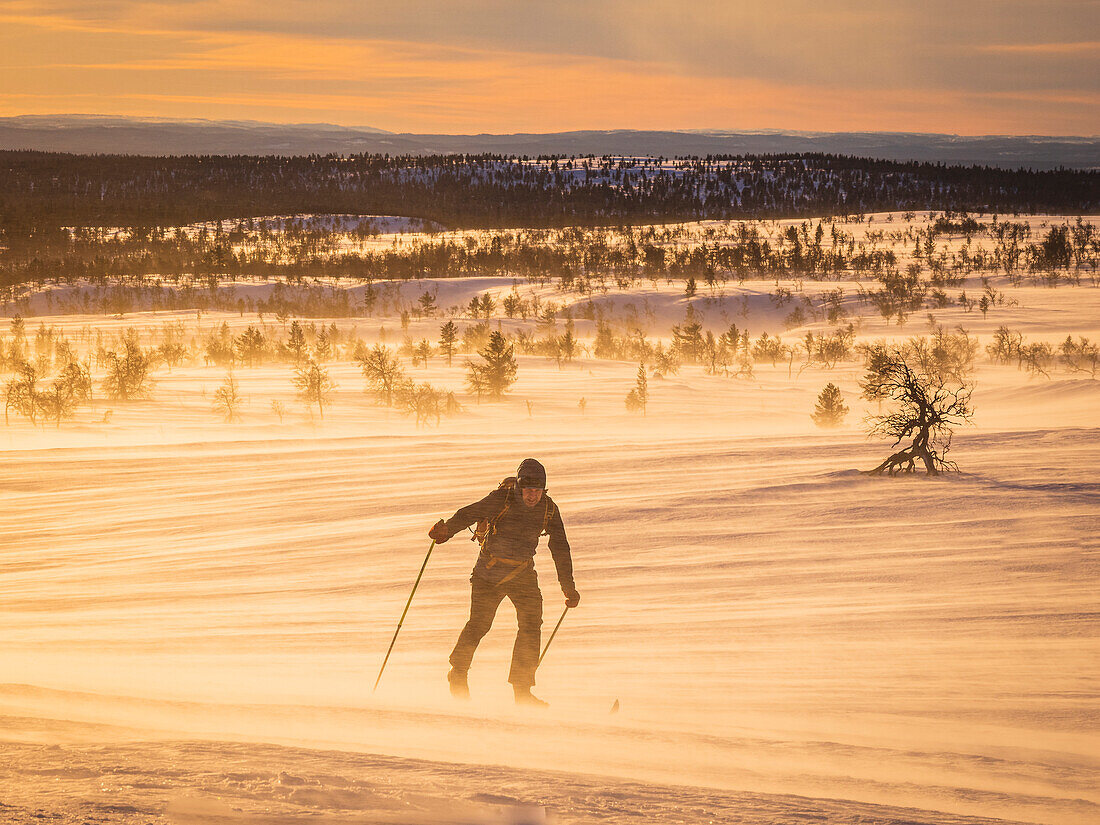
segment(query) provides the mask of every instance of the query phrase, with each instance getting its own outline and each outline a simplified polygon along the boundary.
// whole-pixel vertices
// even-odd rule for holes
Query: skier
[[[521,462],[515,477],[505,479],[498,488],[481,500],[459,510],[448,520],[440,519],[428,532],[435,543],[443,543],[477,521],[478,526],[474,537],[480,542],[481,550],[471,576],[471,599],[470,616],[449,658],[451,667],[448,677],[451,694],[458,698],[469,698],[467,674],[478,644],[491,627],[498,607],[505,597],[511,600],[517,612],[518,630],[513,650],[509,680],[513,686],[516,704],[543,706],[547,704],[532,694],[540,651],[543,603],[533,559],[541,535],[549,534],[549,546],[567,608],[577,607],[580,600],[573,577],[570,549],[558,508],[546,493],[546,471],[542,464],[530,457]]]

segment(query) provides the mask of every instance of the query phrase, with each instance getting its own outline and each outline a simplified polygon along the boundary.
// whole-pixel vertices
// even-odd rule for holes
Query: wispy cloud
[[[955,27],[945,25],[942,16],[902,5],[842,0],[825,10],[810,0],[780,0],[750,8],[708,4],[673,8],[669,0],[562,1],[536,9],[503,0],[407,1],[399,6],[366,0],[317,0],[313,2],[244,0],[216,8],[211,0],[99,0],[0,0],[0,114],[51,113],[79,108],[117,114],[330,121],[405,131],[550,131],[579,128],[754,128],[1031,133],[1041,117],[1044,132],[1093,133],[1100,118],[1100,42],[1072,40],[1064,23],[1035,25],[1025,38],[1020,20],[998,18],[998,42],[990,44],[988,13],[960,6]],[[1026,23],[1041,5],[1005,0]]]
[[[989,44],[977,47],[979,51],[993,54],[1020,55],[1049,55],[1053,56],[1089,54],[1100,55],[1100,41],[1082,41],[1078,42],[1042,43]]]

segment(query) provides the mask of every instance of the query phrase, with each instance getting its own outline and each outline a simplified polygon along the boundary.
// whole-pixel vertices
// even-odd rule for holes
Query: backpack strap
[[[496,532],[496,524],[503,517],[510,507],[513,499],[517,481],[516,477],[506,477],[498,486],[498,490],[503,489],[507,490],[504,506],[495,517],[478,522],[471,540],[477,541],[484,551],[488,537]]]
[[[488,560],[486,564],[486,569],[491,569],[497,564],[502,564],[513,567],[512,571],[505,575],[497,584],[504,584],[517,576],[529,568],[534,567],[534,559],[530,558],[522,561],[515,561],[496,556],[486,553]]]
[[[496,526],[499,521],[507,512],[511,506],[514,498],[518,480],[514,477],[507,477],[498,485],[498,489],[507,489],[504,506],[495,517],[478,522],[470,540],[479,542],[482,552],[490,557],[489,564],[490,568],[499,558],[492,555],[486,548],[489,537],[496,533]],[[549,525],[557,510],[556,505],[549,496],[544,493],[544,515],[539,536],[549,535]],[[522,571],[518,568],[501,581],[507,581]]]
[[[549,535],[548,527],[551,520],[556,512],[556,506],[549,496],[544,493],[544,496],[546,504],[544,514],[542,529],[539,535]]]

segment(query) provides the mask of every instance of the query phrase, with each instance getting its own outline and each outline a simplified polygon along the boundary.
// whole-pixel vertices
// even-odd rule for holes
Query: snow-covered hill
[[[364,127],[346,127],[327,124],[278,124],[243,121],[180,120],[71,115],[0,117],[0,149],[29,149],[71,153],[298,155],[336,153],[442,154],[599,155],[617,154],[667,156],[780,153],[830,153],[889,160],[974,164],[1004,167],[1095,169],[1100,166],[1100,138],[1059,136],[970,136],[912,133],[850,133],[594,130],[544,134],[480,135],[436,135],[396,134]]]

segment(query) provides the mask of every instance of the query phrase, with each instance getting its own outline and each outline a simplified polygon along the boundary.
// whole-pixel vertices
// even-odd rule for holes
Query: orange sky
[[[496,0],[387,3],[358,0],[208,2],[204,0],[110,1],[0,0],[0,116],[65,113],[330,123],[414,132],[544,132],[577,129],[749,129],[918,131],[966,134],[1100,134],[1100,3],[1090,0],[889,3],[774,0],[766,4],[728,2],[684,5],[661,0],[559,2],[535,5]]]

